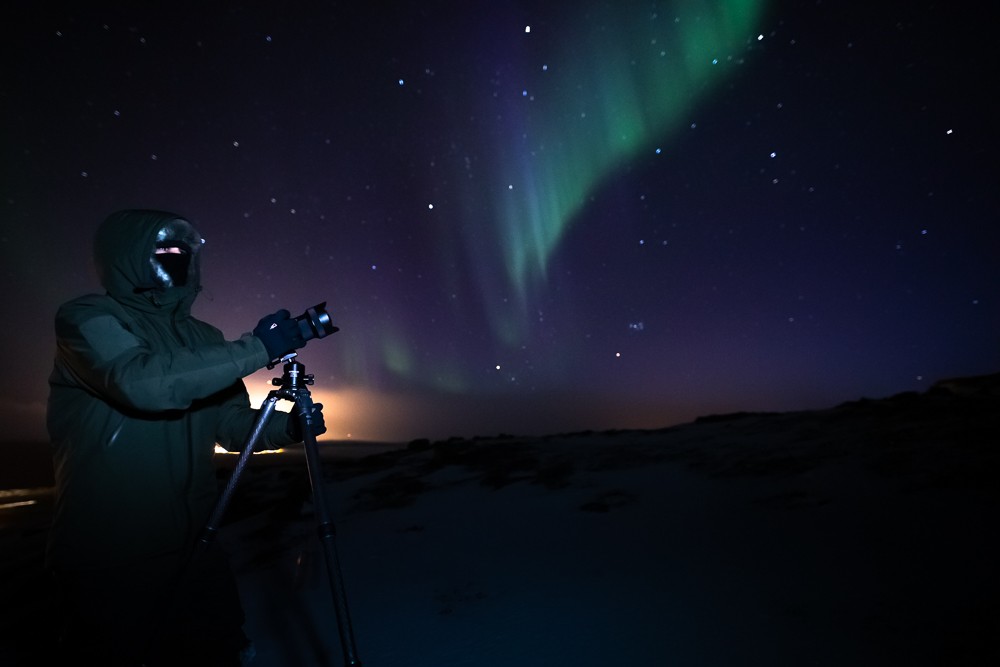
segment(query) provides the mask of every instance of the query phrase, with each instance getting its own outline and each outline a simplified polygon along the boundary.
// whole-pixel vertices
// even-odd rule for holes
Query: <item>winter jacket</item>
[[[106,294],[82,296],[61,306],[55,319],[57,346],[46,416],[55,465],[56,502],[47,555],[48,566],[57,569],[105,568],[181,551],[197,537],[219,495],[213,458],[215,443],[232,450],[241,449],[256,419],[242,378],[265,366],[269,360],[263,342],[249,334],[229,342],[218,329],[191,316],[190,308],[200,289],[200,238],[181,216],[159,211],[123,211],[110,216],[99,228],[94,245],[96,267]],[[162,271],[152,259],[157,242],[174,241],[170,235],[180,235],[191,256],[186,285],[163,287]],[[275,413],[264,436],[268,447],[289,444],[286,413]]]

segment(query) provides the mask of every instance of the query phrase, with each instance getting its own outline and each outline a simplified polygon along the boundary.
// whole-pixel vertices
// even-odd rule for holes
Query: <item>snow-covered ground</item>
[[[358,655],[365,665],[449,666],[564,665],[858,665],[989,664],[997,649],[996,495],[964,464],[983,448],[955,446],[938,438],[894,441],[891,429],[872,438],[863,433],[828,435],[839,415],[811,422],[794,416],[745,416],[652,433],[591,434],[537,441],[504,440],[446,443],[398,457],[369,473],[330,479],[329,488]],[[266,529],[267,516],[259,514],[230,525],[229,542],[239,570],[260,666],[342,664],[331,595],[311,516],[281,523],[280,533]]]
[[[814,665],[1000,665],[1000,576],[997,571],[998,445],[996,398],[940,392],[850,403],[827,411],[770,415],[729,415],[658,431],[592,433],[536,438],[504,437],[424,443],[363,458],[332,457],[325,476],[359,660],[367,667]],[[255,667],[344,665],[332,597],[309,499],[305,461],[291,455],[256,460],[246,473],[220,543],[232,553],[248,616],[247,630],[257,649]]]

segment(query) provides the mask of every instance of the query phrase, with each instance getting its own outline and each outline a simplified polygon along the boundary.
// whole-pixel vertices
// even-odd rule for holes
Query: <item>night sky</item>
[[[819,409],[857,398],[925,390],[939,378],[1000,372],[1000,243],[995,105],[987,102],[996,77],[995,40],[982,16],[944,2],[649,2],[496,2],[270,3],[270,10],[205,1],[191,14],[171,3],[157,9],[46,9],[43,2],[17,2],[5,11],[3,49],[2,234],[5,381],[1,414],[4,438],[44,437],[44,406],[54,347],[53,317],[59,304],[82,293],[101,291],[89,263],[92,233],[107,214],[122,208],[161,208],[185,215],[204,235],[203,285],[194,313],[234,339],[279,307],[297,314],[324,300],[340,333],[308,344],[299,358],[316,377],[314,399],[325,404],[329,438],[379,440],[661,427],[722,411]],[[255,405],[265,397],[275,370],[247,378]]]

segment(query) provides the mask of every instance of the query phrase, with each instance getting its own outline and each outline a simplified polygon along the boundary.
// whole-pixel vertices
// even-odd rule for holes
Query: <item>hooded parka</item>
[[[249,333],[234,341],[226,341],[220,330],[191,316],[191,307],[200,289],[200,236],[182,216],[160,211],[129,210],[111,214],[98,230],[94,248],[95,264],[106,294],[82,296],[61,306],[56,317],[57,350],[50,380],[47,425],[53,448],[57,494],[47,557],[50,567],[59,570],[106,568],[180,552],[193,541],[207,521],[218,492],[213,457],[215,443],[236,451],[245,442],[256,418],[242,378],[265,366],[269,360],[264,344]],[[154,248],[177,242],[190,252],[187,279],[173,284],[154,259]],[[285,416],[270,420],[265,438],[268,447],[291,444]]]

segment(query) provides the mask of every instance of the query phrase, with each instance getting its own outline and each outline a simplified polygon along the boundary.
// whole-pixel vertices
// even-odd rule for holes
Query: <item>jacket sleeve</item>
[[[244,446],[258,419],[260,412],[257,408],[251,407],[244,383],[240,381],[233,389],[233,395],[229,397],[221,407],[215,438],[217,443],[228,451],[238,451]],[[255,447],[255,451],[276,449],[294,444],[294,439],[287,434],[288,413],[275,409],[262,436]]]
[[[242,378],[265,366],[268,362],[266,349],[260,340],[247,334],[238,340],[204,344],[193,348],[181,347],[166,351],[153,351],[143,340],[128,329],[117,316],[103,308],[78,303],[63,305],[56,317],[57,355],[68,372],[89,391],[122,407],[151,412],[187,408],[195,401],[223,390]]]

